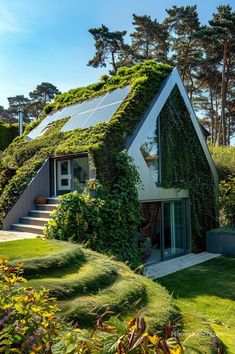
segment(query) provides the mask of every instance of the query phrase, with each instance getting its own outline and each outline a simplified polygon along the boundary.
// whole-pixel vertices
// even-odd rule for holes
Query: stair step
[[[34,234],[43,235],[43,233],[44,227],[42,226],[33,225],[21,224],[12,224],[12,230],[23,232],[34,233]]]
[[[31,210],[29,211],[29,215],[30,217],[45,218],[50,218],[50,213],[51,215],[52,209],[51,211],[41,210]]]
[[[47,200],[48,204],[59,204],[60,202],[59,203],[59,198],[57,197],[48,197]]]
[[[34,225],[43,226],[49,222],[50,218],[40,217],[32,217],[28,216],[26,217],[21,217],[20,219],[20,223],[30,225]]]
[[[55,209],[58,205],[59,204],[35,204],[37,210],[51,211]]]

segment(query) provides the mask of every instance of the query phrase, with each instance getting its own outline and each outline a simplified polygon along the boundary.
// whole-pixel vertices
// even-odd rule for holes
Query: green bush
[[[8,125],[10,124],[4,123],[0,121],[0,151],[5,149],[14,139],[18,134],[18,125],[16,124]]]
[[[16,267],[8,267],[6,259],[1,259],[0,262],[0,352],[5,354],[16,353],[35,353],[40,352],[47,353],[51,353],[52,342],[56,332],[59,327],[59,322],[56,315],[59,310],[54,299],[49,297],[49,292],[45,289],[38,291],[28,287],[23,287],[19,284],[27,282],[22,276],[22,264],[17,264]]]
[[[215,146],[209,146],[210,151],[211,153],[218,172],[220,180],[224,180],[225,179],[230,175],[235,175],[235,147]]]
[[[210,150],[219,175],[220,180],[219,187],[219,194],[220,216],[220,226],[235,225],[235,147],[210,146]]]
[[[228,176],[226,179],[221,181],[219,187],[219,191],[220,211],[220,219],[221,225],[235,225],[235,175],[233,176]]]
[[[62,240],[70,240],[81,243],[94,250],[105,253],[109,255],[114,255],[117,259],[125,261],[128,260],[134,267],[138,261],[136,235],[140,217],[140,212],[138,200],[138,192],[137,188],[139,181],[138,174],[130,158],[125,151],[117,155],[115,164],[119,172],[113,182],[112,192],[97,182],[90,181],[87,189],[81,194],[76,191],[60,197],[60,204],[53,214],[52,218],[46,227],[46,235],[50,238],[56,238]]]

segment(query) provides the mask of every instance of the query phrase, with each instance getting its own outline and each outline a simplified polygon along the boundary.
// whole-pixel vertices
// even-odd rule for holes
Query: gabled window
[[[145,140],[140,149],[146,163],[155,183],[158,184],[161,182],[161,164],[160,160],[159,131],[159,118],[158,116],[157,124],[156,128],[151,130],[148,134]]]

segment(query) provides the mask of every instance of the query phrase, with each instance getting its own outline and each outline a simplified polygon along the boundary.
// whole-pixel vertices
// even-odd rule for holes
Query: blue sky
[[[88,29],[105,24],[112,30],[127,30],[130,34],[133,30],[132,23],[132,14],[148,15],[162,22],[166,14],[165,9],[175,5],[190,5],[197,4],[200,19],[202,23],[207,23],[208,19],[220,4],[228,4],[235,7],[235,0],[199,0],[195,1],[169,0],[17,0],[0,0],[0,105],[8,106],[7,97],[22,94],[26,95],[39,84],[44,81],[53,83],[62,91],[94,82],[109,69],[95,69],[86,65],[94,53],[93,41],[92,36],[88,33]]]

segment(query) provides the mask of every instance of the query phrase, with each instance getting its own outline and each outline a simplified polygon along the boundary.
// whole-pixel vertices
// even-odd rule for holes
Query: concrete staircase
[[[54,197],[48,197],[47,199],[47,203],[45,204],[35,204],[35,209],[30,210],[28,216],[25,216],[21,217],[19,223],[13,224],[12,225],[12,230],[22,232],[32,233],[40,235],[43,235],[43,231],[45,226],[48,222],[50,219],[50,215],[53,210],[58,206],[59,202],[58,198]]]

